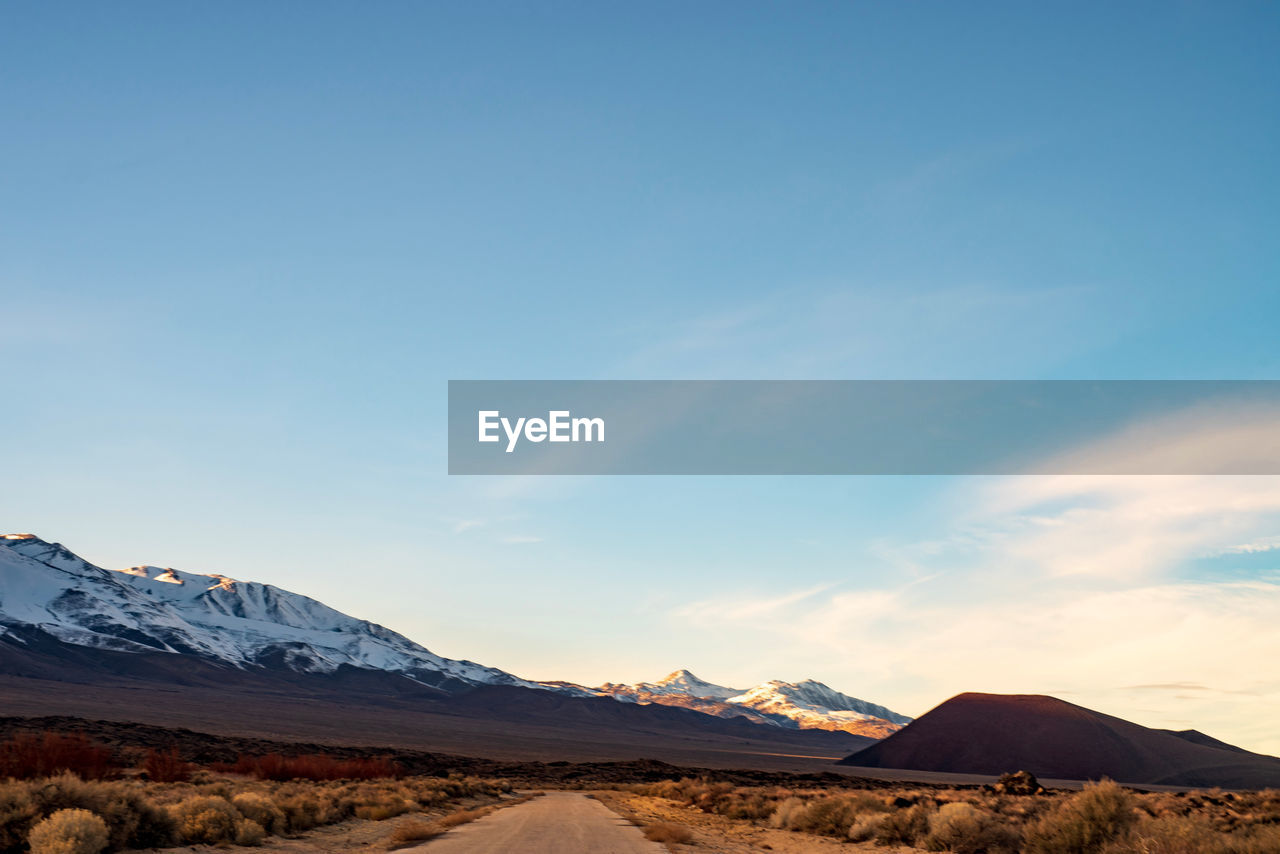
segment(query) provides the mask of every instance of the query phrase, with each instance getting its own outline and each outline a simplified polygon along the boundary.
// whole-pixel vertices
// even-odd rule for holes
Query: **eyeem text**
[[[531,442],[604,442],[604,418],[592,418],[572,417],[569,410],[550,410],[546,419],[521,417],[514,420],[502,416],[498,410],[480,410],[478,414],[478,441],[482,443],[492,443],[501,441],[500,432],[506,434],[506,453],[511,453],[521,437]]]

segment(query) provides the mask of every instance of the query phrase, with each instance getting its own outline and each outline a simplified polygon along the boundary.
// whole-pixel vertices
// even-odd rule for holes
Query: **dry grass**
[[[1024,837],[1025,850],[1030,854],[1095,854],[1111,843],[1124,838],[1137,820],[1135,795],[1113,782],[1105,781],[1091,785],[1027,828]]]
[[[433,822],[415,818],[400,823],[386,839],[386,846],[391,850],[412,845],[432,839],[445,833],[446,829]]]
[[[33,827],[59,810],[83,810],[101,819],[108,831],[107,852],[166,847],[178,844],[257,845],[269,836],[297,835],[315,827],[361,818],[378,821],[411,812],[443,809],[460,802],[501,798],[510,788],[509,783],[457,776],[446,778],[416,778],[321,782],[289,781],[258,781],[218,775],[197,770],[188,782],[163,783],[139,778],[85,781],[69,773],[41,779],[0,781],[0,854],[26,854]]]
[[[667,822],[647,823],[643,828],[643,832],[646,839],[670,846],[676,844],[692,844],[694,840],[693,834],[685,827]]]
[[[1105,780],[1075,793],[1045,791],[1032,780],[984,788],[909,787],[857,791],[736,786],[715,779],[687,779],[622,787],[637,794],[668,799],[684,806],[752,824],[858,842],[974,854],[1280,854],[1280,791],[1229,792],[1139,793]]]
[[[494,810],[491,808],[467,809],[460,810],[445,816],[438,820],[439,826],[445,829],[448,829],[472,822],[483,817]]]

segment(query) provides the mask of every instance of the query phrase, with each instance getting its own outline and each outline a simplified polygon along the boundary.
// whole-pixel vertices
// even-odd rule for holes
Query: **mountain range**
[[[706,682],[686,670],[678,670],[658,682],[625,684],[608,683],[593,690],[598,694],[629,702],[650,703],[687,708],[725,718],[740,716],[761,723],[792,727],[841,731],[878,738],[891,734],[913,720],[885,707],[842,694],[817,681],[809,680],[793,683],[776,680],[767,681],[749,689],[737,689]]]
[[[59,715],[334,745],[359,743],[515,761],[578,762],[651,759],[699,767],[821,772],[837,760],[851,773],[873,775],[878,768],[930,774],[993,775],[1024,769],[1046,779],[1094,779],[1105,776],[1130,784],[1255,788],[1280,785],[1280,759],[1248,752],[1198,732],[1151,729],[1057,699],[1038,695],[961,694],[916,720],[813,681],[766,681],[748,690],[716,684],[679,669],[659,681],[594,686],[529,680],[475,662],[445,658],[383,626],[349,616],[315,600],[268,585],[147,565],[108,571],[29,533],[0,537],[0,716]]]
[[[448,659],[385,627],[347,615],[313,599],[269,585],[148,565],[112,570],[96,566],[62,546],[26,533],[0,537],[0,637],[10,648],[32,644],[32,632],[69,646],[145,656],[152,662],[156,653],[231,667],[243,673],[267,672],[352,678],[352,671],[389,674],[445,696],[456,696],[481,686],[508,686],[584,699],[603,698],[633,705],[678,707],[722,719],[740,719],[770,729],[819,730],[882,738],[911,720],[888,709],[841,693],[813,680],[798,682],[769,681],[744,691],[708,683],[681,669],[659,682],[589,687],[567,682],[536,682],[469,661]]]

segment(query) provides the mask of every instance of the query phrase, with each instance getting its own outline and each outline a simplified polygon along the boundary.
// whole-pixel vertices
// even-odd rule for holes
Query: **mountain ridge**
[[[580,697],[608,697],[622,702],[676,706],[728,720],[740,717],[753,723],[788,729],[822,729],[880,738],[897,729],[907,718],[812,681],[790,683],[774,680],[744,691],[707,682],[681,669],[656,682],[590,688],[570,682],[537,682],[467,660],[447,659],[385,626],[350,616],[309,597],[267,584],[241,581],[219,573],[201,574],[152,565],[104,570],[58,544],[30,534],[0,535],[0,636],[18,626],[32,626],[67,644],[131,653],[156,652],[195,656],[242,669],[258,667],[307,673],[335,673],[344,667],[391,672],[433,688],[455,691],[482,685],[510,685]]]
[[[812,679],[794,683],[771,679],[745,690],[714,684],[701,679],[688,670],[680,669],[658,681],[626,684],[606,683],[595,689],[597,693],[628,702],[660,704],[691,708],[721,717],[740,715],[759,722],[789,727],[842,731],[878,738],[887,736],[912,720],[885,707],[848,696]]]

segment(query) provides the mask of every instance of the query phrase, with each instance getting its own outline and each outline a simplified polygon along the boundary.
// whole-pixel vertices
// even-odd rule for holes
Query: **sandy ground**
[[[825,854],[863,852],[916,851],[909,848],[886,848],[870,843],[853,843],[760,826],[684,807],[669,800],[613,791],[591,793],[554,791],[532,801],[503,808],[475,822],[457,827],[429,842],[396,850],[396,854],[506,854],[661,854],[666,851],[694,854],[741,854],[771,851],[780,854]],[[355,820],[316,829],[296,839],[268,837],[260,847],[189,846],[162,850],[195,854],[249,854],[253,852],[278,852],[282,854],[388,854],[386,841],[400,822],[436,817],[416,813],[382,821]],[[638,825],[661,823],[681,826],[693,834],[693,844],[659,845],[645,840]]]
[[[748,852],[772,851],[781,854],[806,854],[838,851],[843,853],[860,852],[915,851],[909,847],[888,848],[870,843],[852,843],[790,831],[769,828],[704,812],[693,807],[684,807],[669,800],[611,791],[597,793],[597,797],[621,815],[634,817],[643,823],[668,823],[682,826],[693,833],[695,845],[679,845],[672,847],[674,851],[704,852],[708,854],[744,854]]]
[[[269,837],[258,847],[200,845],[177,848],[153,849],[158,852],[201,852],[207,854],[234,852],[281,852],[285,854],[337,854],[341,852],[358,852],[386,854],[387,848],[384,841],[401,821],[423,818],[422,813],[381,821],[355,820],[315,829],[298,838]]]
[[[401,823],[434,819],[458,810],[484,805],[492,801],[476,801],[455,805],[447,809],[425,812],[416,812],[380,821],[354,819],[337,824],[320,827],[294,838],[268,836],[259,847],[195,845],[151,850],[165,854],[169,852],[198,852],[202,854],[216,854],[260,852],[279,852],[283,854],[338,854],[342,852],[356,852],[360,854],[388,854],[386,841]]]
[[[641,830],[602,804],[580,792],[553,792],[523,804],[500,810],[471,823],[453,829],[443,836],[414,847],[401,849],[404,854],[550,854],[664,854],[663,846],[646,840]]]

